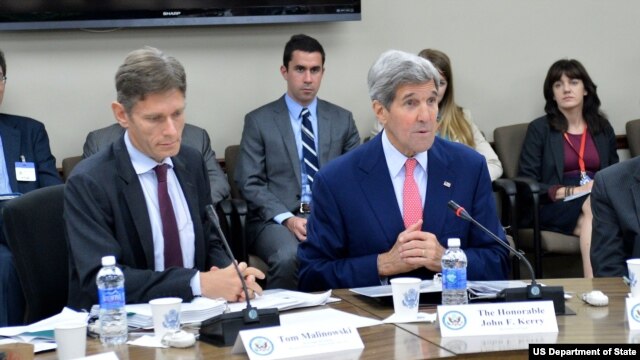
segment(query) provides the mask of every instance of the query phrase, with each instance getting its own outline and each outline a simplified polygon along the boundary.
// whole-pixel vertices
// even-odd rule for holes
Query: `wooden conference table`
[[[365,346],[364,350],[359,354],[359,359],[428,359],[458,356],[468,358],[528,358],[528,343],[567,343],[574,344],[635,343],[640,342],[640,333],[629,332],[625,317],[624,299],[629,289],[620,278],[599,278],[597,279],[552,279],[539,281],[546,285],[561,285],[574,296],[566,302],[567,307],[575,311],[576,315],[557,316],[559,332],[555,334],[545,334],[502,336],[486,336],[441,338],[438,323],[402,324],[395,325],[386,324],[358,329]],[[120,360],[129,359],[208,359],[212,358],[247,359],[247,355],[231,355],[231,347],[218,347],[202,342],[197,342],[195,347],[184,349],[159,349],[125,345],[110,348],[102,346],[98,340],[87,339],[87,355],[115,350]],[[333,295],[344,300],[325,306],[366,317],[383,319],[391,315],[393,311],[391,306],[355,294],[345,289],[334,290]],[[593,307],[584,303],[580,298],[581,294],[595,289],[604,292],[609,298],[609,305],[605,307]],[[41,360],[57,358],[55,351],[38,354],[35,359]],[[338,353],[320,357],[324,359],[343,359],[345,354]],[[435,312],[435,307],[423,307],[420,311]]]

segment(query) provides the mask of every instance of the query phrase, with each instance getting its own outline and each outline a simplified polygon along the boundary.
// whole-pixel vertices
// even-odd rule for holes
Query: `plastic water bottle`
[[[115,256],[106,256],[102,258],[102,267],[97,276],[98,295],[100,308],[99,312],[100,330],[100,339],[103,344],[110,345],[116,345],[126,343],[128,335],[127,320],[127,315],[125,307],[125,299],[124,276],[121,270],[115,266]]]
[[[467,290],[467,259],[465,253],[460,247],[460,238],[450,238],[448,241],[448,248],[445,252],[442,258],[442,305],[459,305],[468,303]]]

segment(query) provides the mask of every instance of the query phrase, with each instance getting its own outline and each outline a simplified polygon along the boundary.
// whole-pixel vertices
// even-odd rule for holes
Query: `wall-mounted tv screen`
[[[199,26],[218,25],[340,21],[361,20],[361,0],[213,0],[0,0],[0,30],[83,29],[134,27]]]

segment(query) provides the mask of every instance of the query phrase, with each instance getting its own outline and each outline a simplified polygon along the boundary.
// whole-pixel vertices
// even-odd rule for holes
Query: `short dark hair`
[[[325,54],[324,50],[322,46],[316,39],[304,34],[298,34],[292,36],[285,46],[284,50],[283,61],[283,65],[288,69],[288,65],[291,60],[293,52],[297,50],[310,53],[317,52],[321,53],[322,59],[322,64],[324,67],[325,59]]]
[[[6,75],[6,63],[3,51],[0,48],[0,66],[2,70],[2,74],[3,73],[5,77]]]

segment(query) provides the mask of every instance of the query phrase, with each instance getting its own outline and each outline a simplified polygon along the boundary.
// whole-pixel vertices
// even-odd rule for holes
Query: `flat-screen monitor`
[[[255,24],[305,22],[348,21],[361,19],[361,0],[213,0],[0,0],[0,30],[82,29],[136,27],[197,26],[243,24]]]

